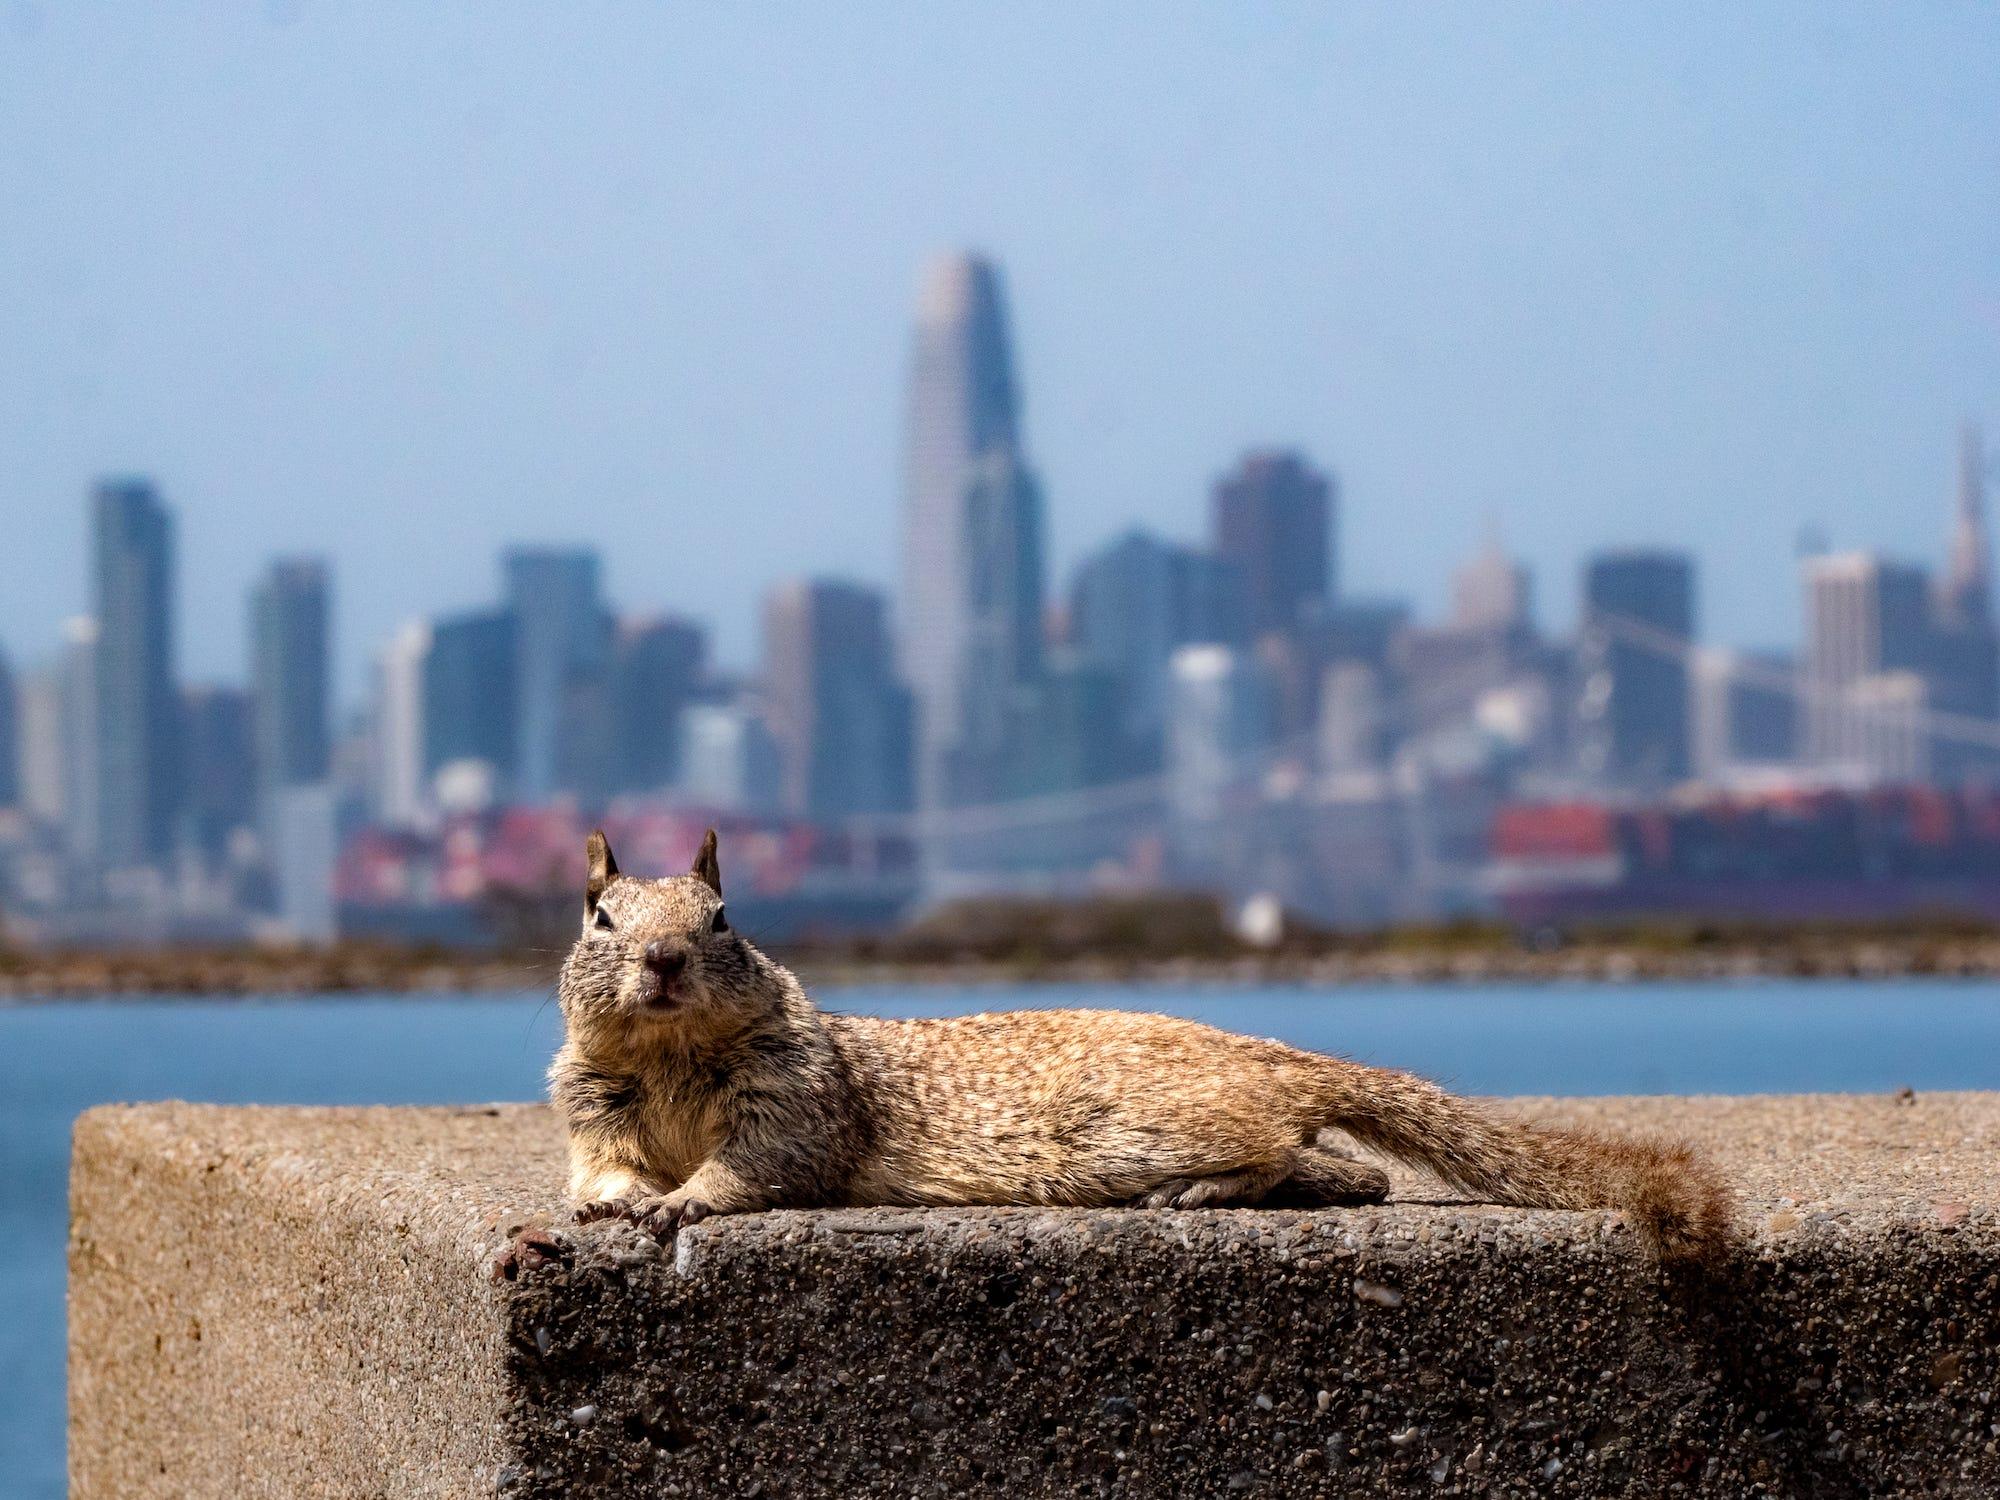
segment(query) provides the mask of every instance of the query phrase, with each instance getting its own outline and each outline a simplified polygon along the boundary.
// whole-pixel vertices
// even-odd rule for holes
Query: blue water
[[[833,1002],[848,1010],[915,1017],[1026,1005],[1099,1005],[1160,1010],[1422,1072],[1464,1090],[1489,1093],[1731,1092],[2000,1088],[2000,984],[1908,981],[1827,985],[1777,983],[1535,988],[1351,988],[1328,993],[1284,988],[1049,987],[1032,990],[869,989],[838,992]],[[335,999],[263,1003],[193,1001],[65,1003],[0,1008],[0,1300],[0,1492],[40,1497],[63,1494],[63,1291],[68,1133],[77,1113],[95,1103],[169,1098],[260,1103],[455,1103],[536,1098],[560,1021],[540,995],[467,999]]]

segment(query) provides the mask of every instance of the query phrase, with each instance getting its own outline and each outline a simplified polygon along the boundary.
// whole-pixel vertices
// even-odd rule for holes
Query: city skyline
[[[65,623],[65,651],[10,681],[0,750],[19,777],[1,832],[10,895],[50,931],[114,910],[129,932],[271,931],[314,943],[357,930],[478,941],[494,892],[536,890],[585,816],[668,840],[688,817],[757,828],[767,886],[792,892],[793,920],[873,923],[954,891],[1131,884],[1272,893],[1317,920],[1367,924],[1495,909],[1513,899],[1605,900],[1604,875],[1646,870],[1611,847],[1613,813],[1692,797],[1806,799],[1830,839],[1861,796],[1946,797],[1971,831],[2000,787],[2000,623],[1994,619],[1983,441],[1976,422],[1959,429],[1955,490],[1928,564],[1862,551],[1800,550],[1796,648],[1774,655],[1717,646],[1699,563],[1687,550],[1623,544],[1587,554],[1574,629],[1536,619],[1534,579],[1493,530],[1453,563],[1448,613],[1339,586],[1354,520],[1339,476],[1297,449],[1247,450],[1211,482],[1206,528],[1189,539],[1131,527],[1059,574],[1042,542],[1053,519],[1026,442],[1003,269],[963,250],[934,259],[918,280],[906,401],[901,594],[817,572],[762,590],[760,654],[751,672],[717,669],[707,620],[635,610],[605,585],[605,545],[502,545],[476,608],[412,619],[377,646],[363,713],[335,716],[328,640],[349,584],[315,554],[274,556],[249,588],[242,617],[251,670],[241,685],[205,685],[180,670],[182,531],[177,506],[146,476],[105,478],[91,490],[93,613]],[[1673,856],[1691,869],[1726,812]]]
[[[327,658],[316,667],[328,686],[328,724],[316,731],[323,739],[338,734],[340,723],[374,704],[382,658],[411,633],[444,622],[484,620],[494,594],[509,595],[517,569],[537,566],[576,578],[567,607],[576,631],[588,635],[591,611],[608,611],[605,623],[690,620],[698,626],[708,667],[724,678],[753,680],[765,658],[765,642],[753,636],[744,655],[725,659],[718,650],[720,621],[618,596],[600,580],[611,550],[601,545],[494,538],[482,558],[490,574],[482,591],[448,607],[411,612],[384,636],[358,644],[359,665],[349,673],[336,669],[338,654],[323,640],[313,646]],[[1589,547],[1579,563],[1576,605],[1567,619],[1550,619],[1544,601],[1551,585],[1566,587],[1507,544],[1504,529],[1491,519],[1483,533],[1439,557],[1438,603],[1429,607],[1424,595],[1346,586],[1337,563],[1354,537],[1337,474],[1307,471],[1329,488],[1334,523],[1323,539],[1328,554],[1319,589],[1357,605],[1419,608],[1409,619],[1451,628],[1468,623],[1468,592],[1500,590],[1531,626],[1555,638],[1586,632],[1593,612],[1588,581],[1595,562],[1622,552],[1640,551],[1700,559],[1695,548],[1609,541]],[[1808,528],[1781,562],[1788,588],[1798,585],[1812,557],[1866,557],[1934,580],[1938,602],[1948,613],[1962,601],[1981,614],[1990,602],[1991,540],[1986,527],[1984,474],[1994,463],[1977,421],[1967,418],[1954,428],[1953,471],[1929,537],[1893,550],[1835,546]],[[244,584],[243,601],[173,599],[174,646],[203,605],[240,621],[247,602],[251,624],[240,636],[241,662],[212,674],[177,666],[176,678],[190,688],[248,691],[259,675],[257,612],[263,595],[289,574],[310,573],[322,595],[330,587],[328,554],[292,552],[267,558]],[[1041,555],[1035,584],[1044,628],[1056,619],[1075,629],[1076,588],[1109,558],[1135,542],[1198,554],[1213,527],[1174,533],[1136,515],[1064,566]],[[805,571],[775,576],[745,594],[753,631],[769,598],[805,583],[870,590],[888,598],[899,638],[908,630],[908,611],[894,577],[910,577],[908,538],[887,582],[867,573]],[[1211,510],[1262,465],[1311,463],[1310,452],[1270,445],[1245,450],[1213,475],[1204,500]],[[1784,638],[1750,643],[1715,638],[1705,611],[1696,634],[1710,647],[1755,656],[1795,656],[1809,644],[1794,597]],[[99,476],[86,487],[93,493],[139,492],[165,505],[170,526],[179,527],[184,504],[151,474],[118,473]],[[72,625],[97,618],[87,605],[55,621],[55,645],[41,656],[24,653],[0,638],[0,663],[13,670],[58,668]],[[529,784],[547,789],[556,785],[553,743],[542,751]],[[339,615],[320,598],[318,628],[329,640],[339,633]],[[985,263],[975,252],[939,256],[938,264]],[[1008,461],[1037,490],[1033,472],[1012,447]],[[579,648],[608,660],[608,638]],[[1035,528],[1047,530],[1055,517],[1041,513]],[[907,485],[899,508],[908,516]]]
[[[24,146],[0,164],[0,191],[44,206],[0,252],[0,328],[18,357],[0,378],[0,510],[22,520],[0,575],[0,641],[16,659],[44,659],[83,608],[84,532],[69,499],[103,472],[147,472],[178,507],[189,600],[237,599],[269,555],[323,551],[343,579],[336,673],[351,704],[369,651],[408,618],[471,606],[499,541],[607,545],[606,591],[636,607],[710,618],[725,662],[751,659],[756,596],[781,577],[822,570],[885,585],[894,574],[905,318],[914,267],[936,246],[971,241],[1007,263],[1031,456],[1048,501],[1053,576],[1135,521],[1194,539],[1212,480],[1249,447],[1295,446],[1339,480],[1349,517],[1343,585],[1442,612],[1449,570],[1497,512],[1512,552],[1534,563],[1546,625],[1574,622],[1583,553],[1630,539],[1698,551],[1714,640],[1759,647],[1790,638],[1794,611],[1769,583],[1808,524],[1841,548],[1933,551],[1961,414],[2000,426],[1990,143],[2000,23],[1982,13],[1702,12],[1681,21],[1516,11],[1435,37],[1418,19],[1360,6],[1329,19],[1197,17],[1174,29],[1052,14],[936,25],[869,11],[781,30],[774,54],[727,17],[619,15],[620,49],[566,26],[301,12],[217,27],[118,7],[26,17],[0,64],[0,125]],[[236,679],[244,657],[232,611],[188,610],[181,658],[193,678]],[[759,104],[778,78],[802,107],[779,118]],[[698,141],[676,125],[697,96],[713,125]],[[549,69],[597,87],[550,89]]]

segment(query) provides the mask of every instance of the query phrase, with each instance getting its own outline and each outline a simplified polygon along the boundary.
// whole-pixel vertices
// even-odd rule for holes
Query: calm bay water
[[[1164,1011],[1420,1072],[1467,1091],[1500,1094],[1851,1091],[2000,1088],[2000,984],[1908,981],[1812,985],[1779,983],[1537,988],[1353,988],[1330,992],[1282,988],[857,989],[832,993],[828,1003],[855,1012],[924,1017],[1022,1006],[1091,1005]],[[0,1007],[0,1277],[0,1493],[55,1498],[63,1493],[63,1292],[68,1134],[76,1114],[95,1103],[173,1098],[232,1103],[462,1103],[535,1098],[560,1029],[554,1006],[528,995],[457,999],[347,998],[274,1002],[196,1001],[65,1003]]]

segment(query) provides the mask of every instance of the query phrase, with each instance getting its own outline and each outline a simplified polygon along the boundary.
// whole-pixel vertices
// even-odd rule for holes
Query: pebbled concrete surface
[[[334,1495],[1716,1495],[2000,1494],[2000,1094],[1521,1101],[1543,1117],[1682,1132],[1715,1152],[1741,1180],[1744,1246],[1723,1277],[1698,1284],[1664,1282],[1613,1215],[1528,1212],[1450,1202],[1407,1174],[1381,1208],[1307,1212],[845,1211],[775,1213],[700,1223],[663,1251],[622,1224],[571,1230],[560,1219],[561,1137],[545,1110],[256,1110],[164,1105],[93,1110],[76,1129],[71,1236],[71,1472],[73,1496]]]

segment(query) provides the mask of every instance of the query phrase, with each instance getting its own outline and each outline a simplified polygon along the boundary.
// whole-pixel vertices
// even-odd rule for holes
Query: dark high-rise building
[[[16,682],[4,652],[0,652],[0,808],[14,807],[22,802],[20,763],[19,713]]]
[[[1070,637],[1084,661],[1109,673],[1118,696],[1117,722],[1137,761],[1146,767],[1159,765],[1166,719],[1170,658],[1180,646],[1198,643],[1233,643],[1241,637],[1244,608],[1237,577],[1227,565],[1207,554],[1134,529],[1084,560],[1077,569],[1070,596]]]
[[[184,773],[183,820],[195,848],[209,861],[218,862],[226,856],[232,834],[253,823],[252,810],[257,806],[259,787],[253,729],[253,697],[239,690],[220,686],[189,687],[181,695],[181,738]]]
[[[767,599],[763,618],[766,714],[781,754],[783,801],[790,812],[823,818],[892,812],[908,808],[911,798],[911,707],[909,694],[894,674],[886,600],[874,589],[840,580],[798,580],[776,588]]]
[[[1684,778],[1690,770],[1688,657],[1694,628],[1693,563],[1683,553],[1627,551],[1595,556],[1586,567],[1580,653],[1579,753],[1585,772],[1616,785],[1655,786]]]
[[[1250,634],[1294,629],[1306,615],[1330,602],[1334,589],[1335,498],[1332,481],[1309,466],[1301,456],[1286,451],[1247,454],[1236,470],[1217,481],[1212,496],[1213,553],[1234,568],[1243,587]]]
[[[505,559],[506,602],[515,622],[516,712],[514,792],[522,800],[539,801],[563,791],[591,794],[602,790],[609,777],[612,730],[607,695],[613,623],[600,598],[598,556],[587,550],[532,548],[510,550]]]
[[[103,868],[113,870],[156,864],[171,851],[176,813],[178,700],[174,684],[173,521],[150,481],[137,478],[104,481],[94,490],[94,608],[98,629],[95,671],[98,798],[97,855]]]
[[[912,360],[905,470],[901,667],[919,711],[918,788],[925,807],[961,799],[982,776],[972,769],[995,756],[990,709],[1038,671],[1042,597],[1040,496],[1021,454],[1017,395],[998,272],[977,256],[955,255],[933,264],[922,288]]]
[[[276,561],[252,590],[250,601],[251,697],[259,802],[267,822],[276,795],[285,788],[320,783],[328,778],[330,750],[330,668],[328,571],[320,559],[300,558]]]
[[[657,793],[677,783],[681,770],[681,718],[702,685],[707,671],[707,636],[700,625],[684,619],[663,617],[622,621],[617,630],[612,671],[611,713],[614,724],[614,781],[619,790],[635,793]]]
[[[427,778],[452,762],[472,760],[490,765],[503,785],[509,782],[516,767],[516,625],[511,612],[487,610],[444,619],[434,624],[422,674],[423,772]]]

